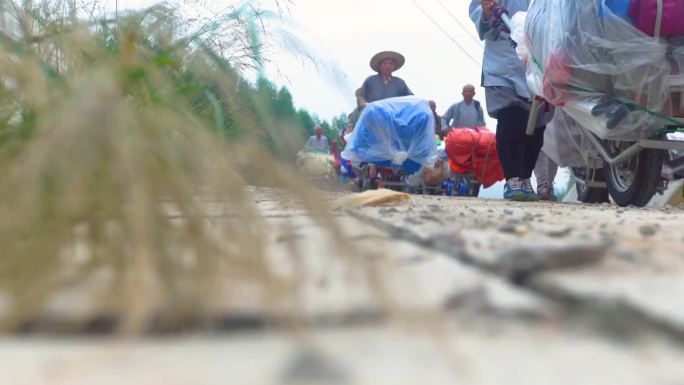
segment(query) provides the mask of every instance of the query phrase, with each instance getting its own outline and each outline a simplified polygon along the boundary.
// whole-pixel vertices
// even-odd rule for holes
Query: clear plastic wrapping
[[[670,63],[666,59],[668,45],[666,41],[648,36],[636,28],[626,19],[613,13],[614,6],[605,0],[586,0],[578,1],[556,0],[536,0],[530,5],[525,24],[526,48],[528,52],[527,65],[527,79],[532,92],[543,97],[569,114],[576,121],[603,139],[637,139],[649,136],[665,123],[655,115],[663,113],[669,105],[668,77],[671,71]]]
[[[551,121],[546,127],[544,143],[542,150],[552,160],[561,167],[582,167],[588,164],[588,155],[592,150],[592,146],[587,138],[587,134],[579,125],[576,121],[561,109],[556,109],[555,115]]]
[[[366,106],[356,125],[354,132],[342,156],[354,163],[368,162],[383,167],[402,169],[410,173],[414,173],[424,166],[433,166],[437,156],[435,140],[435,126],[434,117],[427,101],[413,96],[409,96],[381,100],[371,103]]]

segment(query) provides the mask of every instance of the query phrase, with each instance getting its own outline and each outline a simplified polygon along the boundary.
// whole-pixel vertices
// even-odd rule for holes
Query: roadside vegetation
[[[263,66],[264,38],[280,3],[257,7],[249,2],[230,7],[207,23],[189,19],[169,4],[140,10],[97,15],[97,3],[77,6],[68,1],[3,1],[0,38],[0,240],[0,317],[3,329],[12,330],[41,315],[55,293],[96,283],[98,313],[115,315],[121,330],[139,330],[160,314],[171,322],[204,315],[218,288],[257,287],[267,299],[293,296],[301,276],[282,277],[268,260],[263,240],[268,234],[246,186],[263,185],[288,188],[318,220],[326,223],[335,235],[335,225],[323,215],[310,190],[289,170],[293,156],[320,120],[309,112],[294,107],[289,91],[261,78],[256,84],[246,81],[243,72]],[[229,218],[207,225],[209,215]],[[208,200],[219,202],[208,210]]]

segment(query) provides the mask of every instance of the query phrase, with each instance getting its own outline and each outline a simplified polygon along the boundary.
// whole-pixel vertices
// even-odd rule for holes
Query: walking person
[[[330,149],[328,139],[323,133],[323,129],[320,125],[315,128],[315,135],[311,136],[305,145],[305,150],[310,151],[315,151],[327,153],[331,150]]]
[[[475,86],[468,84],[463,87],[462,92],[463,100],[452,105],[445,113],[442,117],[443,123],[442,132],[445,137],[452,128],[462,128],[485,127],[486,123],[484,119],[484,112],[479,101],[474,99],[475,94]]]
[[[437,105],[436,107],[436,102],[433,100],[429,100],[429,105],[432,112],[435,123],[435,132],[436,136],[438,136],[440,140],[444,140],[444,136],[442,132],[442,119],[436,111]]]
[[[491,17],[495,6],[504,6],[512,15],[519,11],[526,12],[528,7],[529,0],[471,0],[469,8],[470,16],[476,27],[480,38],[485,41],[485,46],[482,76],[482,85],[485,89],[485,97],[489,116],[497,120],[497,150],[505,176],[504,199],[519,201],[537,201],[538,197],[531,184],[530,179],[542,146],[545,126],[552,116],[552,111],[540,114],[533,137],[525,134],[531,105],[532,95],[527,85],[523,63],[518,57],[509,39],[492,26]]]
[[[377,73],[368,77],[364,82],[357,96],[359,110],[363,110],[367,104],[380,100],[396,97],[408,96],[413,94],[403,79],[392,75],[395,71],[400,69],[405,64],[405,59],[403,55],[393,51],[385,51],[375,54],[370,60],[370,68]],[[378,172],[375,165],[369,164],[366,169],[372,187],[375,185]]]
[[[362,85],[360,94],[363,99],[360,103],[361,110],[366,104],[379,100],[395,97],[414,95],[403,79],[392,75],[393,73],[401,68],[405,62],[404,56],[396,52],[390,51],[383,51],[375,55],[371,58],[370,65],[371,69],[377,73],[368,77]]]
[[[363,90],[364,89],[360,88],[355,91],[356,105],[355,109],[348,115],[348,120],[353,128],[356,124],[367,103],[363,95]]]
[[[558,169],[558,165],[542,150],[539,155],[534,171],[537,182],[537,192],[540,200],[545,201],[558,201],[554,191],[554,182]]]

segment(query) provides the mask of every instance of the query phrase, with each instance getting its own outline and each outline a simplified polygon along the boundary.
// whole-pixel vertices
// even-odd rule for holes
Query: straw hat
[[[404,56],[396,52],[392,51],[384,51],[378,53],[373,56],[370,62],[370,66],[375,72],[379,72],[379,67],[381,62],[385,59],[390,59],[394,60],[395,64],[395,71],[399,69],[404,65],[405,61]]]

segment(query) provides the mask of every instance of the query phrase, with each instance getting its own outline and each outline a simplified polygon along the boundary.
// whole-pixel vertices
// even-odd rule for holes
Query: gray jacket
[[[514,106],[529,110],[531,102],[533,96],[527,85],[524,65],[518,56],[510,40],[500,36],[498,31],[493,28],[490,22],[484,19],[482,8],[479,0],[471,0],[469,11],[470,17],[477,29],[480,38],[485,41],[484,57],[481,83],[485,90],[488,114],[495,119],[501,109]],[[530,0],[499,0],[499,4],[507,8],[511,16],[518,12],[527,12]],[[538,127],[547,123],[553,117],[553,108],[549,108],[541,114],[537,123]]]
[[[382,78],[378,73],[369,77],[365,80],[362,86],[362,93],[365,100],[369,103],[379,100],[395,97],[413,95],[412,91],[407,86],[403,79],[394,76],[390,76],[390,80],[386,85]]]
[[[464,103],[463,101],[454,104],[446,111],[442,118],[443,130],[447,130],[454,127],[463,127],[465,126],[460,119]],[[473,99],[473,103],[477,111],[477,122],[476,126],[481,127],[487,126],[484,118],[484,113],[481,105],[479,101]]]
[[[484,19],[482,8],[479,0],[472,0],[469,9],[470,17],[475,24],[480,38],[485,41],[484,57],[482,75],[482,87],[505,87],[513,89],[516,95],[525,100],[531,100],[531,95],[525,79],[525,69],[522,62],[518,57],[510,40],[500,37],[498,31],[493,28],[490,22]],[[511,15],[521,11],[527,11],[528,5],[528,0],[500,0],[499,3],[508,9]],[[492,106],[488,104],[488,112],[492,115]]]

